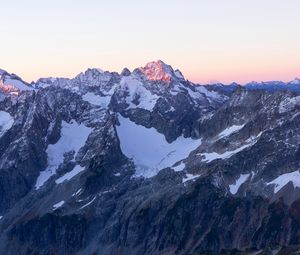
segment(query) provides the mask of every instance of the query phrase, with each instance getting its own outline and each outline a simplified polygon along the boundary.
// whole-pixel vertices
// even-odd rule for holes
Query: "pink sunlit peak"
[[[158,61],[154,61],[147,63],[145,67],[140,67],[139,69],[145,76],[148,80],[153,81],[161,81],[167,84],[170,84],[175,74],[173,68],[169,65],[165,64],[163,61],[159,60]],[[179,71],[178,72],[181,74]]]

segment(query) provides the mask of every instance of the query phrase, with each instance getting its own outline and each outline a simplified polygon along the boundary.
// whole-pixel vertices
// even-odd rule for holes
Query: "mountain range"
[[[160,254],[296,254],[300,246],[300,81],[251,83],[241,86],[235,83],[228,85],[219,84],[201,85],[187,81],[181,72],[159,60],[131,72],[126,68],[120,73],[89,69],[73,78],[42,78],[29,84],[18,76],[0,69],[0,254],[52,255]]]

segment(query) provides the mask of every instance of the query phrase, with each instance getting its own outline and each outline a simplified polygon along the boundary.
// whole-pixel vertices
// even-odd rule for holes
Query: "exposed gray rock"
[[[218,84],[210,86],[200,86],[185,80],[181,73],[161,61],[157,61],[131,72],[125,68],[121,74],[89,69],[72,79],[56,78],[44,78],[30,85],[24,82],[23,90],[1,90],[0,111],[11,117],[1,126],[0,145],[0,216],[0,253],[9,255],[22,254],[87,254],[275,254],[292,254],[299,248],[300,210],[300,189],[298,172],[300,168],[300,98],[297,93],[283,90],[257,90],[245,88],[233,84],[228,87]],[[165,140],[171,143],[182,137],[197,139],[199,146],[185,157],[163,169],[157,169],[151,178],[135,175],[137,167],[135,158],[126,157],[117,129],[120,115],[156,134],[164,136]],[[48,176],[40,186],[36,185],[44,170]],[[19,77],[11,76],[2,70],[2,74],[22,82]],[[154,139],[144,140],[145,144],[158,141]],[[157,143],[157,151],[163,145]]]

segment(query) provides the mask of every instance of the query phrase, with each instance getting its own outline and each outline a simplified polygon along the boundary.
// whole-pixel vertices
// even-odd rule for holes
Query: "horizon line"
[[[197,85],[214,85],[221,84],[227,86],[235,84],[243,86],[248,84],[255,83],[264,83],[279,82],[288,83],[292,82],[296,80],[300,80],[299,76],[293,77],[295,78],[285,79],[277,79],[271,80],[273,79],[257,80],[253,79],[246,82],[237,82],[236,80],[232,80],[229,82],[224,82],[220,81],[217,79],[211,79],[211,81],[207,82],[193,81],[197,79],[190,79],[186,77],[182,71],[178,68],[173,68],[173,66],[172,65],[167,63],[162,60],[158,59],[159,60],[147,62],[144,66],[147,65],[149,63],[161,61],[166,65],[171,67],[174,71],[179,70],[182,74],[185,80],[186,80]],[[18,74],[18,73],[7,71],[7,69],[2,69],[0,66],[0,71],[3,71],[9,73],[7,74],[15,75],[21,79],[28,84],[36,83],[39,79],[56,78],[61,79],[59,78],[66,79],[73,79],[77,76],[89,70],[89,69],[94,70],[94,69],[99,71],[100,72],[118,73],[120,76],[124,69],[128,69],[131,73],[132,72],[136,69],[143,67],[143,66],[135,67],[136,68],[131,68],[124,66],[121,71],[110,70],[106,70],[100,67],[88,67],[86,68],[82,71],[77,72],[74,74],[64,75],[66,76],[58,75],[56,76],[52,75],[44,76],[46,75],[39,76],[35,79],[29,79],[30,81],[31,80],[30,83],[27,78],[23,78],[23,75]]]

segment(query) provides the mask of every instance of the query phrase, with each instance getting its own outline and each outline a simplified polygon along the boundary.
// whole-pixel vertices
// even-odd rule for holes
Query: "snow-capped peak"
[[[104,70],[100,68],[95,68],[98,72],[103,73],[104,73]]]
[[[7,73],[5,70],[1,69],[0,70],[0,75],[8,74]]]
[[[299,78],[295,78],[294,80],[289,83],[295,85],[300,85],[300,79]]]
[[[168,84],[171,83],[172,79],[177,78],[182,79],[183,77],[181,73],[177,69],[176,74],[173,69],[170,65],[165,64],[163,61],[159,60],[147,63],[145,67],[140,67],[139,69],[145,76],[148,80],[153,81],[161,81]]]
[[[180,70],[178,69],[176,69],[174,73],[175,73],[176,77],[179,79],[184,79],[184,77]]]
[[[128,68],[124,68],[121,73],[121,76],[129,76],[131,73],[129,69]]]
[[[21,78],[14,74],[10,74],[5,71],[1,69],[0,70],[0,92],[7,94],[16,95],[18,95],[20,91],[33,90],[33,89],[28,83],[24,82]]]
[[[105,73],[102,69],[98,68],[89,68],[85,71],[85,75],[91,74],[96,75],[102,74]]]

